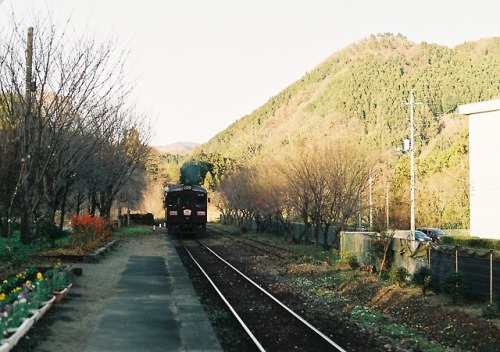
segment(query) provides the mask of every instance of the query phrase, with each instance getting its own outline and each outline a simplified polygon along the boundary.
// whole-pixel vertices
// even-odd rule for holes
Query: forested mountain
[[[368,144],[386,149],[400,144],[409,132],[409,108],[401,103],[408,102],[410,89],[414,90],[416,101],[426,103],[415,109],[415,122],[420,145],[430,144],[449,124],[464,123],[459,116],[448,119],[443,115],[456,113],[456,105],[500,97],[500,38],[483,39],[477,42],[465,43],[453,49],[438,45],[425,43],[415,44],[400,35],[385,34],[370,37],[336,53],[249,115],[243,117],[201,147],[207,152],[214,151],[237,158],[245,158],[273,153],[290,144],[299,144],[308,139],[322,139],[345,134],[349,139],[360,138]]]
[[[409,162],[408,155],[395,151],[409,135],[409,108],[410,90],[414,91],[415,101],[423,104],[415,105],[415,139],[417,174],[417,217],[421,225],[468,227],[468,127],[466,117],[457,114],[457,105],[500,97],[500,38],[491,38],[465,43],[454,48],[425,43],[413,43],[401,35],[383,34],[373,35],[334,54],[253,112],[243,117],[196,150],[193,159],[215,154],[242,164],[258,161],[265,162],[270,156],[285,155],[311,142],[319,143],[342,139],[345,143],[362,144],[378,152],[384,164],[374,174],[374,190],[378,202],[383,202],[379,198],[386,197],[385,189],[389,184],[391,195],[391,212],[407,212]]]
[[[188,153],[192,151],[198,146],[199,146],[199,143],[191,142],[178,142],[167,145],[154,146],[154,148],[161,152],[166,152],[173,153],[177,152],[181,153],[184,152]]]

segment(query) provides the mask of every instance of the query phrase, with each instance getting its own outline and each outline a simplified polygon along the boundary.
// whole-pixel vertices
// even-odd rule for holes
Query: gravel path
[[[106,300],[110,298],[117,283],[131,255],[158,256],[167,256],[162,233],[157,232],[144,235],[139,235],[120,240],[98,263],[78,263],[73,266],[83,269],[83,276],[76,277],[68,295],[59,303],[51,308],[42,319],[33,326],[28,333],[18,344],[13,351],[17,352],[24,351],[36,352],[69,351],[76,352],[84,350],[88,340],[91,338],[99,311],[104,307]]]

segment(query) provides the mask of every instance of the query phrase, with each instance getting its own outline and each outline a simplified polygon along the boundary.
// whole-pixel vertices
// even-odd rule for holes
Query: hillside
[[[376,173],[374,189],[376,199],[384,197],[385,188],[390,184],[391,211],[408,213],[409,156],[395,151],[409,135],[410,107],[406,104],[413,89],[416,102],[423,103],[415,106],[415,132],[417,193],[417,219],[420,224],[431,224],[435,226],[468,227],[468,129],[466,117],[457,114],[457,105],[500,97],[500,38],[489,38],[463,44],[453,48],[427,43],[415,44],[401,35],[383,34],[371,36],[335,53],[294,83],[248,115],[244,116],[195,150],[194,157],[212,155],[245,163],[251,160],[268,162],[269,158],[288,154],[311,142],[320,143],[338,139],[351,143],[360,143],[379,153],[384,165]]]
[[[428,43],[415,44],[400,35],[385,34],[370,37],[334,54],[296,82],[250,114],[241,118],[201,147],[206,152],[216,152],[235,158],[250,158],[273,154],[290,145],[298,145],[309,139],[339,138],[360,139],[369,144],[384,150],[400,145],[409,132],[408,118],[410,109],[401,103],[409,101],[409,90],[414,89],[416,101],[426,103],[415,110],[415,120],[420,146],[435,144],[435,138],[448,128],[459,130],[466,127],[466,122],[455,113],[457,105],[477,101],[481,101],[500,96],[500,38],[492,38],[464,44],[453,49]],[[446,114],[451,114],[453,118],[445,118]]]

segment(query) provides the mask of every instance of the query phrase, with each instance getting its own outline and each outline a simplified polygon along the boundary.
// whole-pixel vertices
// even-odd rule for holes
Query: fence
[[[493,251],[447,246],[439,246],[429,243],[414,241],[402,238],[392,238],[391,248],[394,253],[394,267],[405,267],[410,273],[414,273],[420,266],[429,266],[432,272],[432,281],[433,289],[438,292],[442,289],[446,276],[451,272],[458,272],[462,274],[461,291],[462,296],[472,300],[491,301],[500,299],[500,253]],[[341,232],[341,251],[353,253],[361,263],[375,265],[377,264],[369,253],[371,246],[370,242],[374,235],[373,233],[363,233]]]
[[[257,232],[258,228],[257,221],[254,219],[238,218],[238,219],[232,216],[228,216],[220,215],[220,222],[222,223],[244,228],[248,231],[252,231]],[[305,226],[302,222],[291,222],[291,234],[297,238],[303,233]],[[270,225],[271,232],[279,235],[283,235],[284,231],[278,221],[273,220]],[[328,230],[327,237],[327,244],[331,245],[333,241],[334,231],[335,227],[330,226]],[[313,225],[311,225],[307,234],[311,240],[315,238],[314,237],[316,227]],[[323,245],[323,233],[324,227],[323,225],[319,232],[318,242]]]
[[[393,237],[391,240],[390,248],[394,254],[393,259],[393,266],[398,267],[405,267],[410,273],[414,273],[419,267],[427,265],[427,244],[422,242],[401,238]],[[377,260],[373,257],[371,249],[372,247],[371,243],[372,239],[379,237],[379,234],[374,232],[347,232],[340,232],[340,249],[341,253],[349,252],[356,256],[360,264],[372,265],[378,270],[380,269]]]
[[[432,271],[433,285],[435,290],[440,290],[447,274],[451,272],[458,272],[462,274],[462,295],[466,298],[485,301],[486,300],[492,301],[500,299],[500,260],[499,253],[492,251],[481,250],[466,248],[446,246],[441,247],[437,246],[430,251],[430,267]]]
[[[131,214],[121,215],[118,217],[119,223],[120,221],[120,226],[127,226],[131,224],[142,225],[150,225],[150,226],[154,225],[154,217],[152,213],[148,213],[146,214]]]
[[[431,267],[434,290],[440,291],[447,274],[451,272],[460,272],[462,276],[462,295],[468,299],[486,301],[500,300],[500,252],[445,246],[439,246],[426,242],[421,242],[408,239],[401,235],[398,230],[391,241],[391,248],[394,254],[393,266],[406,268],[412,275],[419,267],[426,266]],[[378,269],[378,263],[373,257],[371,251],[371,240],[380,234],[372,232],[347,232],[340,232],[340,249],[341,253],[349,252],[356,256],[360,264],[373,265]],[[221,216],[221,222],[232,224],[240,227],[244,226],[250,231],[257,231],[257,222],[253,219],[236,219],[232,217],[225,217]],[[304,231],[304,223],[294,222],[292,226],[292,233],[296,238]],[[272,222],[273,233],[283,234],[278,222]],[[330,227],[328,233],[328,244],[332,244],[334,228]],[[314,239],[315,227],[311,226],[309,239]],[[323,236],[319,235],[319,242],[323,243]]]

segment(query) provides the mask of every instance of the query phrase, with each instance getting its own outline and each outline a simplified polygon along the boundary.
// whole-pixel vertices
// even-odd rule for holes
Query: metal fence
[[[236,218],[231,216],[227,216],[221,215],[220,218],[221,223],[223,223],[244,228],[248,231],[258,231],[257,221],[254,219]],[[298,238],[303,233],[305,226],[302,222],[292,222],[291,225],[292,235]],[[280,225],[278,221],[273,220],[270,227],[272,230],[272,232],[277,234],[282,235],[284,232]],[[327,244],[330,245],[332,244],[334,231],[335,227],[331,226],[328,231],[327,236]],[[308,232],[309,237],[311,240],[314,239],[315,230],[315,226],[311,225]],[[324,227],[322,227],[319,232],[319,243],[323,245],[323,231]]]
[[[500,299],[500,252],[469,248],[464,248],[453,246],[437,246],[433,244],[419,242],[401,238],[392,238],[390,248],[394,251],[394,267],[405,267],[412,275],[420,266],[429,266],[432,272],[432,283],[434,291],[441,292],[448,273],[458,272],[462,275],[461,284],[461,295],[467,299],[492,302]],[[360,263],[376,265],[370,254],[370,244],[374,234],[368,233],[341,232],[341,251],[352,253],[356,255]]]
[[[425,243],[395,236],[391,241],[390,249],[394,252],[393,267],[405,267],[412,275],[419,267],[426,266],[431,267],[433,287],[435,291],[441,291],[446,276],[451,272],[458,272],[462,274],[462,296],[473,300],[488,301],[500,300],[500,252],[488,251],[476,249],[445,246],[439,246],[429,243]],[[350,253],[356,256],[360,264],[372,265],[378,269],[378,264],[371,252],[371,240],[379,234],[372,232],[340,232],[340,253]],[[230,217],[221,218],[222,222],[245,227],[250,231],[257,231],[257,222],[252,219],[241,220]],[[297,237],[304,231],[304,224],[295,221],[292,225],[293,235]],[[283,232],[277,222],[272,222],[273,233],[282,234]],[[330,228],[328,234],[328,244],[332,244],[334,228]],[[310,239],[314,238],[315,229],[312,225],[309,233]],[[323,240],[322,234],[319,238],[321,244]]]
[[[433,248],[430,252],[430,267],[432,271],[433,286],[435,290],[441,290],[446,277],[450,273],[457,272],[462,274],[461,292],[462,296],[471,299],[484,301],[488,300],[492,302],[500,299],[500,261],[499,254],[493,251],[478,250],[470,248],[452,247],[443,247]]]

